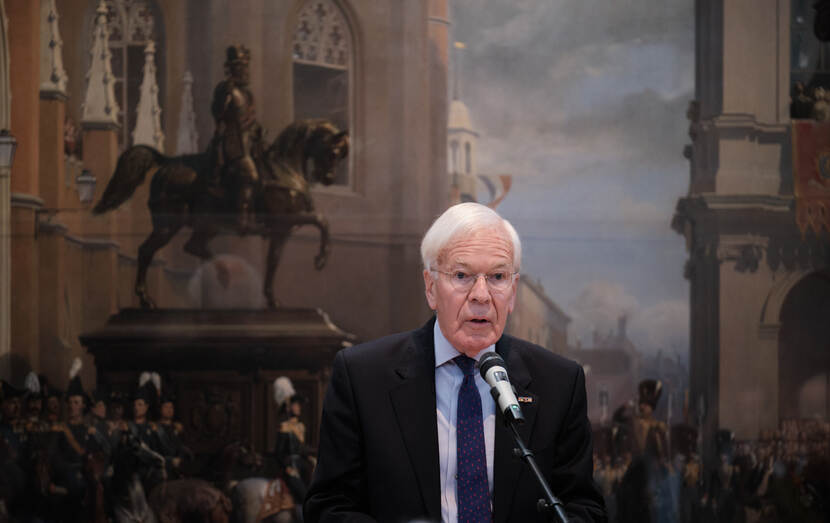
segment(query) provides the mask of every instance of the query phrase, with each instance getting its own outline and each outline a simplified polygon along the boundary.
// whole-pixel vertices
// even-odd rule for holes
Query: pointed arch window
[[[351,76],[353,56],[352,32],[342,10],[332,0],[311,0],[305,2],[300,11],[292,43],[294,119],[325,118],[330,120],[341,129],[351,129],[352,117],[352,86]],[[338,169],[335,184],[342,186],[351,186],[351,153],[347,162],[343,162]]]
[[[145,59],[144,50],[150,40],[154,41],[156,50],[155,57],[159,105],[164,106],[165,86],[165,59],[164,30],[160,10],[154,0],[104,0],[108,11],[107,20],[110,33],[109,44],[111,55],[111,67],[114,78],[114,89],[116,100],[120,109],[118,119],[120,125],[119,144],[122,149],[131,144],[131,135],[136,123],[136,109],[138,103]],[[163,110],[161,116],[166,118]]]
[[[452,173],[456,173],[460,170],[458,167],[459,163],[458,162],[458,150],[459,146],[458,141],[452,140],[450,143],[450,154],[451,162],[450,160],[451,169],[450,169]]]

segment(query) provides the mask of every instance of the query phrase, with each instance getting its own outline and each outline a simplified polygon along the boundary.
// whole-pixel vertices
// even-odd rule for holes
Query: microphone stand
[[[532,451],[528,449],[521,437],[514,422],[505,417],[504,421],[510,428],[518,448],[514,448],[515,455],[523,460],[530,468],[537,481],[544,491],[544,498],[540,498],[537,504],[537,509],[540,513],[544,513],[549,521],[558,521],[562,523],[570,523],[564,511],[563,505],[560,499],[555,496],[543,475],[536,462]]]

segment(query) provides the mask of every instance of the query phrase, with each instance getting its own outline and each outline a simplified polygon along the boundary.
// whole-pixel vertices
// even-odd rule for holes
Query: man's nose
[[[478,274],[469,294],[469,299],[480,302],[490,302],[490,292],[484,274]]]

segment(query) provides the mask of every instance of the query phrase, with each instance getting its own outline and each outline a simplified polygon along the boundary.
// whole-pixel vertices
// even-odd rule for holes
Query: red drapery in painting
[[[796,201],[796,221],[803,235],[810,228],[818,235],[824,229],[830,234],[830,122],[823,122],[803,120],[794,120],[792,125],[793,165],[794,186]]]

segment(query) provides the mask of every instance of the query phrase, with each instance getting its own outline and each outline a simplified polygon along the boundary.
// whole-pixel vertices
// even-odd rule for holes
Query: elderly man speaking
[[[555,494],[560,498],[571,521],[605,521],[603,498],[593,483],[591,430],[586,411],[585,376],[580,366],[533,344],[502,334],[507,320],[514,307],[521,259],[521,243],[512,225],[486,206],[465,202],[451,207],[432,224],[421,242],[426,299],[436,316],[418,330],[393,335],[340,351],[335,358],[331,380],[323,405],[318,463],[304,506],[305,521],[360,521],[529,522],[546,520],[536,506],[543,493],[528,467],[513,455],[513,436],[497,417],[495,401],[475,366],[484,353],[494,351],[503,358],[526,420],[518,429]]]

